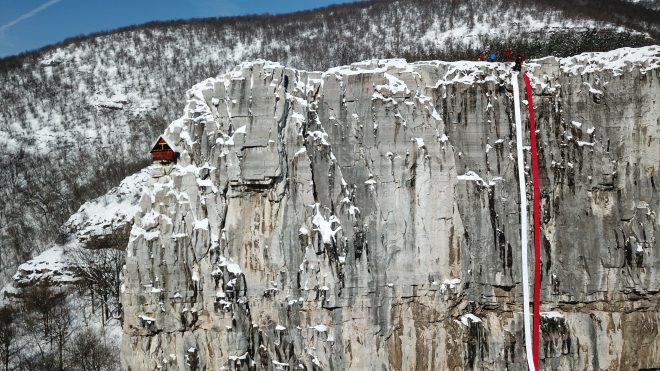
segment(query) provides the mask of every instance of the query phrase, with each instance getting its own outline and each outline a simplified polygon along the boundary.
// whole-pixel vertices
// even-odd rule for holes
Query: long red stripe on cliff
[[[540,189],[538,171],[538,159],[536,137],[536,130],[532,91],[530,80],[528,74],[524,73],[524,79],[526,86],[527,97],[530,120],[530,136],[531,142],[532,164],[533,192],[534,240],[535,262],[533,304],[533,352],[535,369],[539,371],[539,347],[540,325],[540,290],[541,284],[540,280],[541,270],[540,229]]]

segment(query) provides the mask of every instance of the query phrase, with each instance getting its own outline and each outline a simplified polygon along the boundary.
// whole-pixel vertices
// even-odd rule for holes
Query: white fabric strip
[[[532,349],[532,344],[529,302],[530,298],[527,247],[528,240],[527,225],[528,223],[526,189],[524,171],[524,160],[522,136],[522,130],[518,81],[518,73],[513,71],[511,79],[514,97],[514,107],[516,130],[517,158],[520,195],[520,215],[521,237],[521,259],[522,277],[523,299],[524,333],[525,331],[525,348],[528,366],[530,371],[535,371]]]

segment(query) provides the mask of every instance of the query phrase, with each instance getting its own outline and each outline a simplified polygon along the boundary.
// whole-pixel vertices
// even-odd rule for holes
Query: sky
[[[335,4],[353,2],[353,0],[180,0],[115,0],[111,1],[91,0],[0,0],[0,58],[58,42],[69,37],[157,20],[182,19],[267,13],[276,14],[321,7]]]

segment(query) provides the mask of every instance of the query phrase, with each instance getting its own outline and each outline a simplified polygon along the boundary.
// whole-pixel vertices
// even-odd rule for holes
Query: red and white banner
[[[528,218],[523,145],[523,132],[520,108],[520,103],[518,79],[518,73],[514,71],[511,78],[513,88],[517,154],[520,200],[521,254],[521,264],[523,295],[523,308],[526,356],[529,370],[534,371],[539,369],[540,311],[540,282],[541,266],[540,243],[540,188],[538,170],[538,158],[536,136],[536,129],[533,102],[533,95],[529,76],[526,72],[523,77],[525,82],[530,121],[531,162],[533,187],[534,249],[534,285],[533,304],[534,308],[533,327],[530,322],[530,310],[529,306],[530,298],[529,285],[528,252],[527,248],[528,240]]]
[[[532,89],[528,72],[523,75],[526,86],[526,89],[530,120],[530,134],[532,175],[533,183],[533,207],[534,229],[534,242],[535,264],[534,287],[533,301],[534,305],[533,340],[533,351],[534,363],[537,370],[539,369],[539,347],[540,325],[540,290],[541,284],[540,280],[541,272],[541,250],[540,246],[541,242],[540,225],[540,187],[538,165],[538,158],[536,136],[536,130],[534,110]]]

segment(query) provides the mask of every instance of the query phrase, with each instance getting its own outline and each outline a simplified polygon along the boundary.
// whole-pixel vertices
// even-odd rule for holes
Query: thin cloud
[[[4,25],[0,26],[0,36],[10,28],[17,24],[34,16],[41,12],[49,7],[58,3],[63,0],[51,0],[38,7],[24,14]]]

